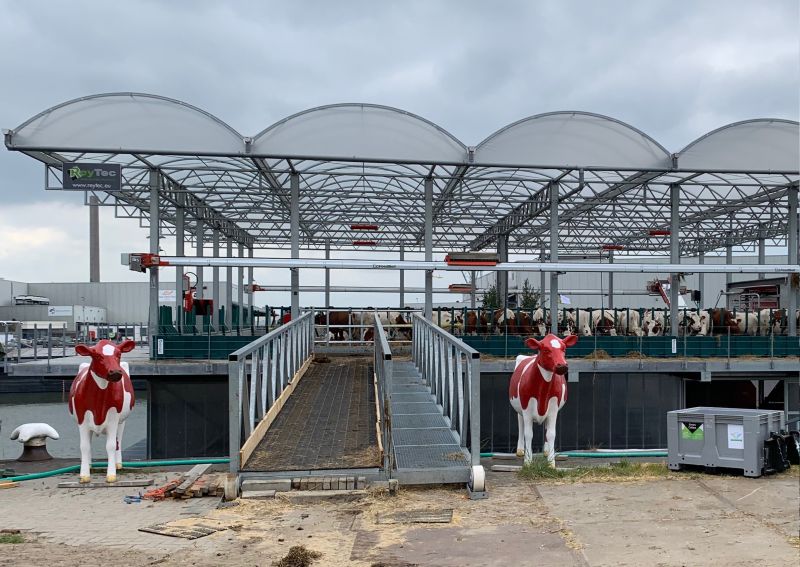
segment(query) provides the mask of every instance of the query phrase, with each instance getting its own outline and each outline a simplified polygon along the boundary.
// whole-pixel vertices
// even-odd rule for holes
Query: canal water
[[[59,440],[48,440],[47,447],[50,454],[55,457],[66,458],[80,458],[80,445],[78,427],[75,419],[69,412],[65,393],[58,392],[22,393],[0,394],[0,460],[14,460],[22,453],[22,446],[19,442],[8,439],[16,427],[24,423],[43,422],[53,427],[59,434]],[[123,460],[140,460],[146,457],[147,407],[146,392],[137,391],[134,409],[126,421],[123,442]],[[106,456],[104,447],[105,437],[93,437],[92,446],[93,459],[103,460]]]

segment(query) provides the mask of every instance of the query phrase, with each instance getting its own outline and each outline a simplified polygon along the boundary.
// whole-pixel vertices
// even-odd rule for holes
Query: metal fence
[[[292,383],[292,379],[313,354],[313,320],[311,312],[307,312],[298,318],[274,330],[231,353],[228,357],[230,433],[230,471],[238,472],[240,465],[240,451],[242,447],[242,439],[246,442],[260,422],[265,418],[284,392]]]
[[[449,419],[451,428],[458,433],[461,445],[470,451],[472,466],[480,465],[480,353],[476,350],[418,314],[412,316],[413,329],[412,360],[425,379],[445,417]]]
[[[376,318],[374,322],[374,378],[376,406],[378,420],[377,433],[380,440],[383,457],[383,467],[390,478],[394,467],[392,436],[391,431],[391,397],[393,373],[393,363],[391,351],[387,336],[380,319]]]

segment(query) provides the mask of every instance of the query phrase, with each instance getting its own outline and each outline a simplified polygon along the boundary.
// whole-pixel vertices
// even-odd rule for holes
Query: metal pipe
[[[496,272],[496,288],[499,301],[499,307],[505,308],[507,302],[508,290],[508,272]],[[508,262],[508,235],[501,235],[503,234],[497,236],[497,248],[498,260],[503,263]]]
[[[226,294],[225,317],[225,327],[229,332],[232,328],[232,317],[233,295],[233,264],[226,264]],[[229,236],[227,239],[227,250],[226,257],[229,261],[233,261],[233,241]]]
[[[609,270],[608,275],[608,309],[614,309],[614,272]],[[608,258],[609,260],[609,264],[613,264],[614,258],[614,250],[609,250]]]
[[[670,185],[670,262],[673,264],[680,264],[679,236],[680,226],[679,208],[680,198],[680,187],[677,183]],[[678,273],[672,272],[670,275],[670,328],[672,337],[678,337],[678,329],[679,331],[678,318],[680,279]]]
[[[252,287],[254,283],[254,266],[247,266],[248,293],[248,315],[252,335],[255,334],[254,309],[254,292]],[[248,246],[248,257],[253,258],[254,251],[252,246]]]
[[[202,258],[204,255],[204,236],[205,228],[202,220],[197,219],[196,230],[196,253],[198,258]],[[196,271],[197,282],[196,287],[196,296],[199,300],[204,298],[204,269],[201,264],[197,264]],[[202,315],[196,315],[196,326],[198,333],[203,333],[204,318]]]
[[[399,303],[398,307],[403,308],[405,304],[405,275],[404,270],[401,269],[399,272]],[[399,258],[401,262],[405,260],[405,247],[404,243],[401,243],[400,246]]]
[[[700,293],[700,302],[697,308],[702,309],[705,304],[705,291],[704,287],[705,281],[705,273],[701,271],[698,274],[698,286]],[[705,252],[701,250],[698,255],[698,265],[705,265]]]
[[[220,293],[220,267],[215,265],[212,269],[212,300],[213,306],[210,320],[210,324],[218,329],[221,327],[221,322],[219,315]],[[220,255],[220,234],[218,228],[212,228],[212,255],[217,259]]]
[[[798,231],[799,226],[798,217],[799,210],[798,203],[798,185],[795,184],[789,187],[788,194],[789,213],[788,222],[787,249],[789,264],[796,266],[800,263],[799,259],[798,242],[799,244]],[[789,336],[797,336],[797,321],[796,314],[798,306],[800,291],[797,287],[789,285],[788,318],[788,332]]]
[[[175,307],[175,314],[174,318],[176,327],[179,333],[183,333],[184,325],[183,300],[183,267],[177,267],[175,278],[175,296],[176,300]],[[175,245],[176,255],[181,256],[185,255],[185,211],[183,207],[177,206],[175,213]],[[182,202],[183,196],[179,194],[179,201]]]
[[[237,287],[238,315],[238,329],[241,330],[244,324],[244,264],[237,267]],[[243,260],[244,257],[244,243],[238,243],[238,257]]]
[[[785,274],[800,273],[800,266],[788,264],[776,264],[762,265],[754,264],[730,265],[708,264],[704,265],[656,264],[615,263],[611,269],[608,264],[588,263],[572,263],[511,262],[492,266],[480,266],[481,271],[577,272],[592,273],[612,271],[616,273],[656,273],[688,271],[695,273],[736,273],[749,274],[763,272],[770,274]],[[429,261],[407,260],[403,262],[379,259],[372,260],[336,259],[327,260],[321,259],[259,258],[246,259],[206,258],[200,259],[191,257],[161,256],[161,266],[191,266],[199,263],[205,266],[252,266],[260,268],[287,268],[298,267],[306,269],[323,269],[327,267],[334,269],[404,270],[465,271],[465,266],[456,264],[450,265],[443,261]]]
[[[290,176],[290,187],[291,191],[290,202],[290,242],[291,258],[295,259],[299,259],[300,255],[300,224],[299,195],[300,183],[299,174],[293,172]],[[299,269],[296,267],[291,268],[291,284],[292,288],[291,297],[291,318],[295,321],[299,316]]]
[[[766,264],[766,239],[760,238],[758,241],[758,264]],[[759,272],[758,279],[765,279],[765,274]]]
[[[425,179],[424,185],[425,215],[424,237],[425,261],[430,263],[433,259],[433,246],[432,242],[433,222],[433,180],[430,176]],[[432,268],[425,271],[425,300],[424,317],[431,321],[432,313],[432,297],[433,277]]]
[[[558,203],[559,183],[550,183],[550,259],[551,265],[558,262]],[[550,332],[556,336],[558,333],[558,322],[555,313],[558,306],[558,271],[553,270],[550,274],[550,306],[551,310],[550,323]],[[583,173],[581,170],[581,184],[582,186]]]
[[[149,170],[150,207],[149,248],[151,254],[159,255],[159,226],[160,222],[159,193],[160,176],[157,170]],[[158,317],[159,273],[159,269],[151,269],[149,272],[149,311],[148,332],[150,339],[150,353],[156,353],[156,336],[158,333]]]
[[[89,236],[90,244],[89,248],[90,264],[90,282],[100,282],[100,250],[99,227],[99,199],[94,195],[89,198]]]
[[[327,309],[331,305],[330,300],[330,293],[331,289],[330,282],[330,269],[326,267],[325,272],[324,295],[324,305]],[[330,259],[330,241],[326,239],[325,248],[325,259],[328,260]],[[291,291],[291,285],[289,290]]]

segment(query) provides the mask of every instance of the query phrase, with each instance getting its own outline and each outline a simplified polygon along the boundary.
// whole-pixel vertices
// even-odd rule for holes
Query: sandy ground
[[[377,490],[360,502],[293,504],[284,499],[240,502],[237,506],[217,510],[215,498],[125,505],[121,497],[132,489],[56,489],[57,479],[0,491],[0,529],[21,528],[26,544],[0,544],[0,565],[94,565],[101,556],[104,563],[131,565],[269,565],[286,554],[292,545],[301,545],[323,554],[314,566],[434,566],[707,565],[799,565],[798,535],[800,524],[800,476],[795,472],[761,479],[715,476],[688,477],[675,474],[661,479],[593,483],[525,482],[512,473],[489,473],[490,498],[471,502],[461,487],[404,488],[394,497]],[[138,527],[172,519],[176,524],[190,524],[199,520],[205,525],[225,528],[215,534],[193,541],[138,532]],[[440,524],[384,523],[400,511],[434,511],[453,509],[453,522]]]

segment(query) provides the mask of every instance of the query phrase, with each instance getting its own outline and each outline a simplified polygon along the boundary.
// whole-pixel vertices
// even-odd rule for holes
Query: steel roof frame
[[[148,170],[157,169],[163,177],[162,234],[174,234],[175,207],[184,206],[191,216],[220,229],[226,237],[250,247],[270,249],[288,246],[290,239],[290,176],[300,176],[301,248],[323,250],[326,242],[335,249],[358,249],[352,243],[367,236],[349,228],[349,224],[378,223],[379,231],[369,233],[369,239],[378,241],[375,250],[398,250],[402,243],[409,252],[421,249],[424,229],[424,178],[431,177],[434,183],[434,249],[439,252],[468,249],[479,250],[491,245],[498,235],[509,235],[509,252],[537,254],[549,244],[550,191],[558,189],[559,249],[567,253],[595,253],[608,244],[624,246],[616,255],[660,254],[669,251],[669,238],[650,238],[648,230],[670,228],[669,185],[680,186],[681,254],[711,251],[725,245],[750,247],[761,238],[784,243],[788,216],[787,187],[798,184],[798,172],[706,171],[605,169],[593,167],[519,167],[478,164],[438,164],[378,161],[298,159],[280,157],[95,153],[42,148],[23,152],[46,164],[47,189],[60,190],[60,163],[70,161],[99,161],[123,165],[123,191],[111,195],[97,194],[101,206],[113,206],[119,218],[137,218],[143,227],[149,224]]]

